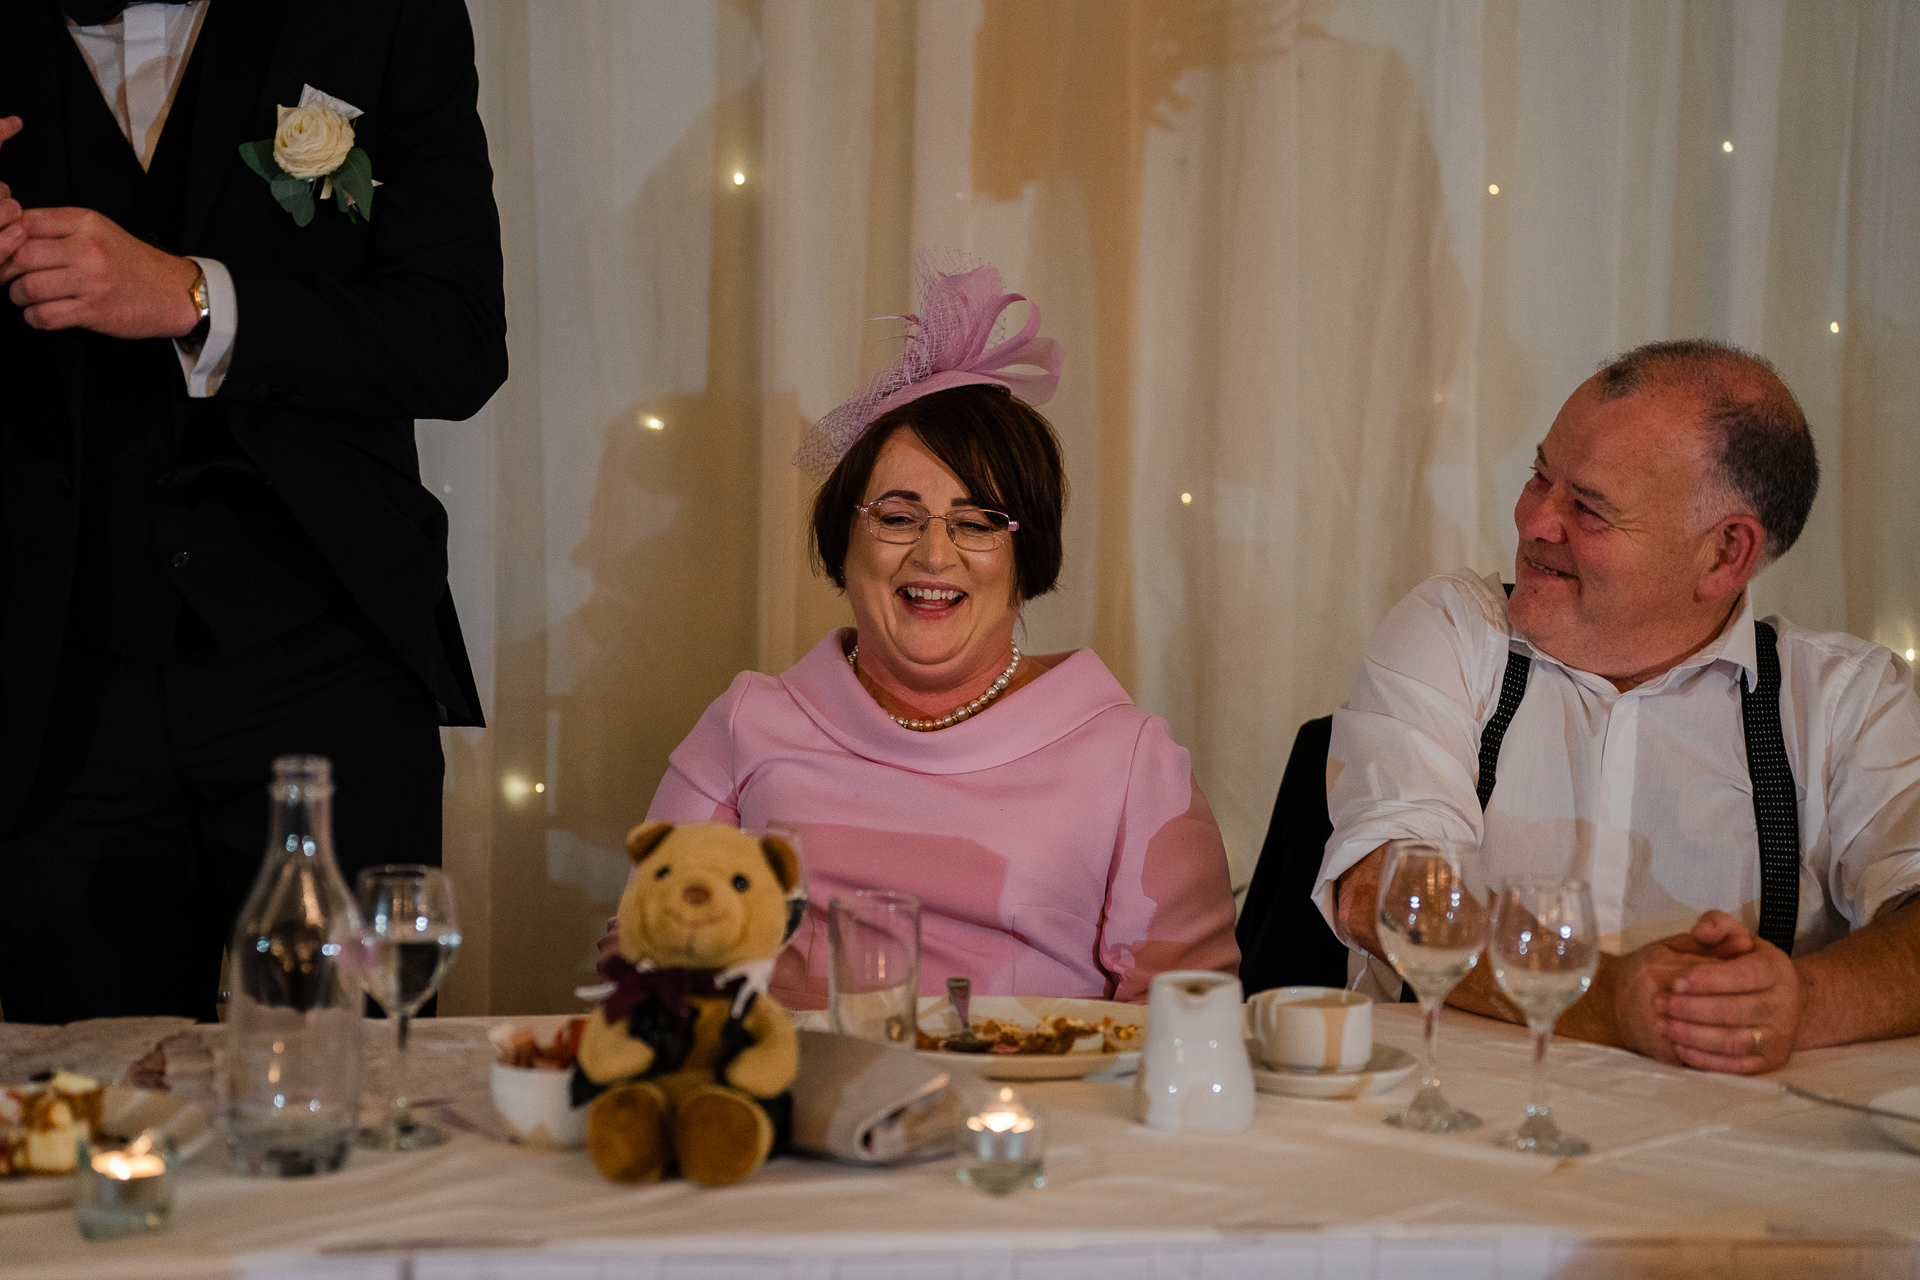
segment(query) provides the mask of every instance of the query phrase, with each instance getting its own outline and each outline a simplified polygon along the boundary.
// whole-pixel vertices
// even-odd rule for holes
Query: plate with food
[[[213,1128],[202,1108],[168,1093],[117,1086],[102,1088],[95,1080],[59,1070],[41,1079],[0,1087],[0,1213],[60,1208],[73,1202],[79,1140],[99,1141],[102,1137],[129,1139],[148,1129],[173,1140],[178,1159],[187,1160],[198,1154],[213,1137]]]
[[[1135,1070],[1147,1032],[1147,1006],[1088,999],[1010,996],[978,996],[969,1001],[966,1037],[954,1002],[944,997],[920,998],[918,1047],[923,1057],[995,1079],[1012,1080],[1074,1079],[1114,1070]]]

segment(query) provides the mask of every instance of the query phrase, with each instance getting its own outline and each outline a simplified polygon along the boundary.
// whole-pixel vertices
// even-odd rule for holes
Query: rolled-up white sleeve
[[[1399,838],[1479,845],[1483,820],[1476,793],[1479,725],[1509,647],[1503,608],[1490,587],[1465,569],[1428,579],[1395,606],[1370,637],[1352,697],[1334,713],[1327,774],[1329,816],[1334,827],[1312,895],[1323,915],[1338,934],[1331,888],[1339,876],[1380,845]]]
[[[229,272],[220,261],[190,255],[206,275],[209,332],[203,344],[195,350],[176,341],[174,346],[186,379],[189,398],[207,398],[216,394],[225,377],[230,364],[237,333],[237,297]]]
[[[1828,895],[1857,930],[1890,906],[1898,906],[1920,887],[1920,699],[1913,687],[1911,669],[1890,651],[1872,649],[1843,689],[1835,707],[1827,833],[1832,843]]]

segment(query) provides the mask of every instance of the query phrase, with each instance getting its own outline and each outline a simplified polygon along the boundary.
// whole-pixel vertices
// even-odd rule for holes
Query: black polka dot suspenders
[[[1479,779],[1477,785],[1478,800],[1483,813],[1487,807],[1496,783],[1497,762],[1504,736],[1526,691],[1531,665],[1530,657],[1510,650],[1496,710],[1483,730],[1479,753]]]
[[[1769,624],[1755,620],[1758,684],[1751,689],[1744,671],[1741,680],[1741,704],[1749,776],[1758,835],[1762,888],[1759,936],[1791,955],[1798,911],[1800,865],[1797,796],[1784,744],[1780,712],[1781,675],[1775,631]],[[1525,692],[1531,665],[1530,658],[1510,650],[1496,710],[1484,728],[1480,743],[1477,794],[1483,812],[1496,786],[1496,767],[1503,739]]]
[[[1741,703],[1752,798],[1759,838],[1762,887],[1759,933],[1763,938],[1791,955],[1798,912],[1800,866],[1797,797],[1784,742],[1780,709],[1781,672],[1775,631],[1769,624],[1755,620],[1758,684],[1750,691],[1746,674],[1742,672]]]

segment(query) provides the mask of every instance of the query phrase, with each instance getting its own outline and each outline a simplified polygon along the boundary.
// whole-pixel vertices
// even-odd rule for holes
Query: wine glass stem
[[[409,1013],[403,1010],[398,1015],[396,1021],[396,1093],[391,1114],[396,1131],[404,1132],[412,1126],[408,1088],[408,1051],[410,1024],[411,1020]]]
[[[1422,1087],[1438,1088],[1439,1082],[1437,1060],[1437,1038],[1443,1001],[1422,996],[1420,1000],[1424,1023],[1424,1061],[1422,1065]]]
[[[1546,1117],[1549,1113],[1549,1092],[1547,1054],[1553,1031],[1553,1023],[1529,1023],[1533,1046],[1533,1062],[1531,1100],[1527,1109],[1530,1116]]]

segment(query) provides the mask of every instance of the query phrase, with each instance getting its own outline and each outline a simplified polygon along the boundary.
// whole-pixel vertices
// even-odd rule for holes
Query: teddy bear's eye
[[[737,874],[732,877],[731,882],[732,886],[736,891],[744,893],[749,889],[750,883],[747,877],[741,874]]]
[[[669,875],[671,870],[670,866],[661,866],[656,872],[654,876],[655,881],[664,879]]]

